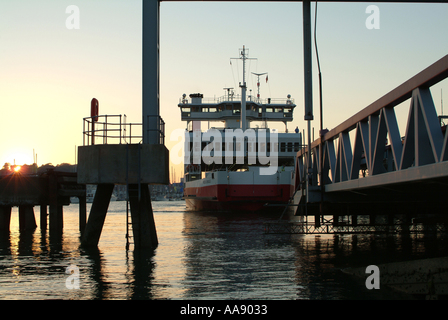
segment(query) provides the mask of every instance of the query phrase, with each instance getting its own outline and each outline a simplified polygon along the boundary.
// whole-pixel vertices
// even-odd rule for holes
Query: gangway
[[[339,216],[376,215],[392,215],[405,214],[409,220],[417,214],[440,214],[446,207],[445,199],[448,192],[448,137],[445,126],[441,126],[432,97],[430,88],[448,77],[448,54],[436,62],[311,143],[311,147],[305,147],[296,154],[296,187],[299,191],[300,197],[296,197],[297,215],[314,215],[317,231],[322,223],[324,215],[332,215],[336,224]],[[409,113],[404,136],[400,134],[397,119],[394,108],[410,99]],[[307,155],[311,149],[311,156]]]

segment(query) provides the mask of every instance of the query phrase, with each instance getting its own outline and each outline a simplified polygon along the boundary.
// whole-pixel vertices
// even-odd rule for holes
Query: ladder
[[[141,144],[139,144],[138,149],[138,181],[137,189],[130,189],[129,180],[129,147],[128,149],[129,144],[127,142],[126,147],[126,237],[126,250],[129,250],[130,244],[134,244],[134,240],[133,233],[129,231],[132,229],[133,231],[132,222],[131,210],[129,210],[130,198],[129,193],[138,194],[138,199],[140,202],[140,188],[141,166]]]
[[[133,244],[133,236],[130,232],[130,229],[132,229],[132,224],[129,207],[129,189],[128,191],[129,185],[127,185],[127,189],[126,208],[126,250],[129,250],[130,245]]]

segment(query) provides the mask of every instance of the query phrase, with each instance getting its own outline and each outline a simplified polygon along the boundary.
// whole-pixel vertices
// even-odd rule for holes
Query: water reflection
[[[0,232],[0,299],[395,299],[404,297],[386,289],[376,290],[366,290],[363,279],[356,279],[341,272],[344,267],[365,267],[372,264],[442,256],[448,256],[447,238],[440,235],[431,234],[399,236],[395,235],[346,235],[342,236],[328,235],[264,235],[264,222],[275,220],[277,216],[250,213],[186,212],[184,204],[164,202],[153,205],[160,243],[157,249],[143,251],[125,250],[125,207],[121,203],[113,204],[107,217],[99,247],[87,250],[79,248],[78,207],[65,210],[63,234],[56,234],[38,229],[31,232],[20,232],[12,225],[10,233]],[[72,264],[80,268],[80,290],[70,290],[66,288],[66,268]]]
[[[191,298],[206,298],[210,296],[227,299],[364,299],[406,299],[412,297],[383,288],[380,292],[367,290],[362,279],[356,279],[340,271],[348,267],[367,267],[368,265],[444,256],[448,255],[445,237],[433,234],[419,235],[304,235],[264,235],[260,232],[264,223],[273,217],[238,213],[224,214],[211,212],[205,213],[185,212],[184,217],[184,233],[188,243],[185,253],[186,276],[184,282],[187,291],[184,297]]]

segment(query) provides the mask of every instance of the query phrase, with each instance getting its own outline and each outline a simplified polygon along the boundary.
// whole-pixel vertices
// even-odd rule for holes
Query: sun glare
[[[21,166],[16,166],[14,169],[15,172],[19,172],[21,168]]]

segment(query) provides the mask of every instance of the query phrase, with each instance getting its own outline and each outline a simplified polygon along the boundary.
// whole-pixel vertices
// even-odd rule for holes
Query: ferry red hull
[[[265,204],[287,204],[293,192],[293,185],[212,185],[210,186],[186,188],[184,192],[185,199],[188,210],[197,211],[262,211],[266,211],[281,208],[283,207],[270,207]]]

